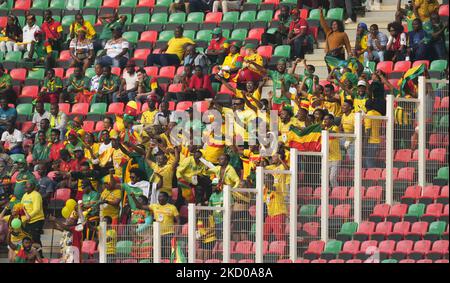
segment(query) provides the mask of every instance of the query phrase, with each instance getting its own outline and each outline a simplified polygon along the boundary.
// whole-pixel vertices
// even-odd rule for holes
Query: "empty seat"
[[[365,241],[369,239],[371,234],[374,232],[376,226],[374,222],[365,221],[360,224],[357,232],[353,234],[353,238],[356,240],[361,241]]]
[[[414,222],[411,227],[411,231],[409,232],[405,235],[405,239],[415,241],[423,239],[423,238],[425,234],[428,230],[428,223],[426,222]]]
[[[442,211],[443,211],[444,205],[440,203],[437,203],[433,204],[429,204],[427,207],[424,215],[422,215],[421,220],[430,223],[435,221],[438,220],[441,215]]]
[[[426,254],[426,258],[434,260],[441,259],[446,255],[448,256],[449,250],[449,241],[447,240],[439,240],[434,242],[430,251]]]
[[[431,241],[427,240],[423,240],[415,242],[413,249],[409,254],[408,257],[412,259],[418,260],[423,258],[431,249]]]
[[[429,204],[435,201],[439,195],[440,191],[440,187],[435,185],[431,186],[426,186],[423,190],[422,194],[419,198],[419,203]]]
[[[411,226],[411,223],[409,222],[398,222],[394,224],[394,226],[392,232],[387,235],[387,237],[389,240],[393,240],[398,241],[402,240],[405,236],[410,230]]]
[[[396,222],[401,221],[401,220],[407,212],[408,206],[407,204],[397,204],[392,206],[389,214],[386,219],[387,221]]]
[[[407,204],[411,204],[415,203],[422,193],[422,187],[418,186],[408,186],[404,194],[401,198],[401,202]]]
[[[392,240],[384,240],[386,241],[382,241],[379,245],[379,250],[380,259],[382,259],[389,258],[392,254],[394,251],[396,244],[396,242]]]
[[[388,234],[392,232],[393,226],[394,226],[392,222],[381,222],[379,223],[378,223],[373,234],[372,233],[371,238],[372,240],[381,241],[385,240]]]
[[[414,242],[410,240],[404,240],[397,243],[395,251],[391,254],[391,259],[395,259],[398,261],[406,258],[413,248]]]
[[[325,242],[323,241],[313,241],[309,243],[308,247],[303,256],[305,259],[312,260],[319,258],[320,255],[324,249],[325,245]]]
[[[389,214],[390,208],[391,208],[389,204],[377,204],[374,208],[373,213],[369,216],[369,220],[373,222],[379,222],[384,221],[384,220]]]
[[[345,242],[341,252],[339,252],[339,258],[341,259],[348,260],[353,258],[359,250],[360,248],[361,242],[356,240],[351,240],[353,241],[347,241]]]

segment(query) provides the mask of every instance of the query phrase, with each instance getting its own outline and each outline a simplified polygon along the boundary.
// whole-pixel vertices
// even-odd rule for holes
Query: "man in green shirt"
[[[97,41],[94,47],[96,51],[97,50],[103,49],[105,45],[108,40],[112,39],[112,31],[115,29],[119,29],[123,30],[124,27],[127,20],[127,16],[125,15],[120,15],[120,16],[116,13],[113,15],[101,16],[99,19],[104,26],[100,35],[99,36],[99,41]]]
[[[80,67],[75,67],[74,72],[69,78],[68,82],[65,89],[66,89],[65,94],[64,92],[63,98],[64,102],[74,103],[81,102],[86,102],[82,99],[82,95],[83,97],[85,91],[89,89],[89,83],[90,83],[89,79],[85,76],[84,76]]]
[[[45,34],[39,30],[34,33],[35,40],[31,42],[30,49],[28,53],[28,57],[24,60],[33,62],[33,66],[43,66],[47,69],[53,68],[55,65],[55,61],[53,55],[53,51],[52,47],[44,38]],[[32,59],[35,58],[35,60]]]
[[[16,177],[16,182],[14,188],[14,193],[13,193],[16,198],[16,202],[20,202],[25,192],[26,183],[29,182],[33,182],[37,185],[37,181],[35,177],[32,172],[28,170],[26,162],[24,158],[20,158],[15,162],[18,169],[18,174]],[[10,203],[12,208],[14,206],[15,202],[14,203]]]
[[[17,95],[13,89],[12,80],[12,79],[10,75],[5,73],[5,70],[2,64],[0,62],[0,97],[5,97],[8,101],[8,103],[15,103],[16,101]]]
[[[83,211],[87,211],[87,216],[90,217],[94,216],[98,216],[98,212],[99,212],[97,203],[100,198],[100,194],[94,189],[92,184],[90,180],[88,179],[83,179],[82,182],[82,188],[84,191],[82,198],[82,207]]]
[[[33,165],[44,164],[48,163],[49,161],[50,147],[46,139],[45,131],[42,130],[38,131],[37,136],[38,142],[35,143],[32,150]],[[35,166],[35,171],[37,171],[37,169]]]
[[[113,96],[118,92],[121,83],[120,78],[116,75],[111,73],[111,66],[103,66],[103,73],[101,77],[99,82],[98,91],[93,97],[93,103],[105,102],[106,103],[113,103]]]
[[[40,93],[37,99],[40,102],[47,103],[56,104],[59,102],[64,102],[59,100],[63,97],[59,94],[61,94],[63,87],[62,81],[59,77],[55,76],[55,72],[54,69],[48,69],[46,72],[46,76]]]

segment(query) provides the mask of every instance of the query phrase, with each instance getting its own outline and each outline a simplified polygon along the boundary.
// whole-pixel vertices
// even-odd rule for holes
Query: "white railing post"
[[[394,125],[395,121],[394,116],[394,95],[387,95],[387,101],[386,114],[387,118],[386,131],[386,203],[392,206],[393,202],[393,170],[394,152],[394,148],[393,144],[394,140]]]
[[[153,224],[153,263],[160,263],[161,261],[161,238],[160,227],[160,223],[156,221],[154,221]]]
[[[426,153],[425,155],[426,147],[426,96],[425,98],[426,92],[426,79],[423,75],[419,77],[418,94],[419,103],[418,116],[418,154],[419,152],[418,159],[418,185],[424,187],[426,186]]]
[[[222,227],[223,235],[223,262],[225,263],[229,263],[230,259],[230,252],[231,230],[231,190],[230,186],[226,185],[225,187],[224,185],[223,198],[224,203],[223,207],[224,209],[222,213],[223,213],[223,229]]]
[[[263,238],[264,204],[263,200],[264,182],[264,178],[263,167],[257,167],[256,170],[256,224],[255,243],[256,247],[255,256],[255,263],[263,263]]]
[[[328,194],[329,182],[329,160],[328,162],[329,154],[329,132],[324,130],[321,133],[321,150],[322,154],[321,175],[321,180],[322,178],[321,185],[321,240],[328,242],[328,229],[329,231],[328,223],[329,207],[328,209],[329,198]]]
[[[361,202],[362,200],[361,190],[362,184],[362,154],[363,138],[362,125],[363,127],[362,120],[362,113],[358,112],[355,115],[355,128],[354,132],[355,136],[354,143],[354,200],[354,222],[359,223],[361,222],[362,208]]]
[[[191,203],[188,206],[188,262],[191,263],[195,263],[196,255],[196,217],[195,204]]]
[[[99,263],[107,263],[106,246],[106,233],[107,227],[106,222],[102,221],[101,220],[99,227],[99,241],[98,245],[99,255]]]
[[[291,174],[290,179],[290,187],[289,222],[290,227],[289,230],[289,253],[290,259],[294,262],[297,258],[297,200],[298,188],[297,181],[298,175],[297,158],[298,160],[297,150],[290,148],[290,170]]]

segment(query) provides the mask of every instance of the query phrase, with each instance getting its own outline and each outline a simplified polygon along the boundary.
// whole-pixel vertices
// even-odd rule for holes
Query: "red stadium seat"
[[[134,57],[133,55],[134,60],[147,60],[148,55],[151,53],[151,49],[136,49],[134,52]]]
[[[443,5],[442,4],[439,8],[439,16],[449,17],[449,5],[447,4]]]
[[[363,200],[373,200],[379,202],[381,202],[383,192],[383,188],[380,186],[372,186],[367,189],[366,193],[363,198]]]
[[[419,241],[415,242],[413,250],[409,253],[408,257],[416,260],[421,259],[431,250],[431,245],[432,245],[431,241],[427,240],[421,240],[423,241]]]
[[[286,242],[284,241],[275,241],[270,243],[268,253],[281,256],[285,254],[286,248]]]
[[[29,10],[31,6],[31,0],[15,0],[14,9],[19,10]]]
[[[353,234],[353,239],[356,240],[360,241],[364,241],[368,240],[373,232],[374,232],[376,225],[374,222],[364,221],[359,225],[357,232]]]
[[[72,60],[72,58],[70,54],[70,51],[68,50],[62,50],[59,56],[58,62],[59,61],[68,61]]]
[[[314,259],[316,260],[312,260],[311,263],[318,264],[323,264],[327,263],[327,260],[323,259]]]
[[[234,251],[233,254],[250,255],[252,252],[253,242],[249,241],[241,241],[236,243],[236,246]]]
[[[383,171],[383,169],[379,168],[368,168],[366,172],[364,178],[364,180],[377,181],[378,181],[381,179],[381,175]]]
[[[156,0],[139,0],[137,7],[144,7],[153,8],[155,5]]]
[[[445,97],[443,97],[440,103],[439,109],[448,109],[449,107],[449,97],[447,96]]]
[[[53,68],[53,69],[55,72],[55,76],[56,76],[62,79],[64,78],[64,68]]]
[[[393,67],[394,65],[392,61],[382,61],[384,62],[379,62],[376,67],[376,70],[379,70],[383,72],[387,75],[390,75],[388,74],[392,73]]]
[[[395,251],[391,254],[391,258],[399,260],[406,258],[408,254],[412,251],[414,243],[413,241],[409,240],[404,240],[397,243]]]
[[[305,19],[307,19],[308,18],[309,10],[307,9],[300,9],[300,18]]]
[[[222,18],[222,12],[211,12],[206,14],[204,22],[207,23],[212,23],[219,24],[221,22]]]
[[[276,262],[278,263],[292,263],[292,260],[288,259],[281,259]]]
[[[106,114],[112,114],[119,115],[123,114],[124,108],[124,103],[120,102],[116,102],[118,103],[113,103],[109,104],[108,111],[107,110]]]
[[[399,263],[406,263],[411,264],[412,263],[416,263],[416,261],[412,259],[402,259],[404,260],[400,260]]]
[[[399,171],[399,168],[394,167],[392,171],[392,173],[394,180],[397,180]],[[382,180],[386,180],[387,169],[383,169],[381,176],[381,177]],[[402,169],[404,169],[403,167]]]
[[[421,220],[430,223],[435,221],[440,218],[441,215],[444,208],[444,205],[441,203],[432,203],[428,205],[424,214],[424,215],[421,216]]]
[[[434,262],[433,261],[428,259],[422,259],[415,262],[418,263],[426,263],[430,264]]]
[[[310,222],[303,224],[302,231],[304,231],[305,232],[307,236],[314,237],[315,237],[319,236],[319,232],[320,224],[316,222]]]
[[[263,57],[267,59],[270,59],[272,56],[273,51],[273,47],[269,45],[265,46],[259,46],[257,50],[257,53]]]
[[[374,208],[373,213],[369,216],[369,220],[373,222],[379,222],[384,221],[384,220],[389,214],[390,209],[390,205],[388,204],[377,204]]]
[[[184,66],[180,66],[177,68],[176,75],[182,75],[184,71]]]
[[[268,253],[269,249],[269,242],[267,241],[263,241],[263,255],[266,255]],[[256,244],[253,244],[252,249],[252,254],[255,254],[256,252],[257,247]]]
[[[401,198],[401,201],[402,203],[411,204],[415,203],[419,197],[420,197],[422,192],[422,188],[419,186],[408,186],[404,194]]]
[[[61,189],[57,189],[52,199],[52,200],[56,200],[67,201],[69,198],[70,200],[71,190],[68,188],[59,188]]]
[[[183,88],[183,85],[181,84],[170,84],[168,88],[168,92],[174,93],[181,92],[182,92]]]
[[[322,206],[321,205],[317,207],[316,215],[317,217],[321,217],[322,210]],[[332,205],[328,205],[328,216],[330,216],[330,218],[333,214],[333,207]]]
[[[423,190],[422,194],[419,198],[419,203],[422,203],[429,204],[433,202],[438,198],[440,191],[440,186],[434,185],[429,185],[431,186],[426,186]]]
[[[327,263],[331,263],[340,264],[345,263],[345,260],[341,259],[333,259],[331,260]]]
[[[39,90],[39,87],[37,86],[25,86],[22,88],[21,95],[22,97],[26,97],[37,98]]]
[[[411,231],[409,232],[405,235],[405,239],[409,240],[413,240],[415,241],[423,239],[423,237],[428,230],[428,225],[430,225],[426,222],[421,222],[423,221],[419,222],[415,222],[412,224]]]
[[[293,262],[296,263],[310,263],[310,260],[304,259],[297,259]]]
[[[27,132],[31,127],[32,129],[33,125],[32,121],[24,121],[21,126],[20,131],[23,132]]]
[[[119,67],[112,67],[111,69],[111,73],[116,75],[120,77],[121,75],[121,68]]]
[[[100,7],[107,7],[114,8],[118,8],[120,4],[120,0],[103,0],[103,5]]]
[[[226,94],[233,96],[235,95],[232,91],[227,88],[224,84],[222,84],[220,89],[219,92],[219,93]]]
[[[192,107],[192,101],[180,101],[176,106],[176,110],[179,111],[184,111]]]
[[[158,35],[158,33],[159,32],[150,30],[151,31],[145,31],[141,33],[140,37],[140,41],[155,43],[157,41]]]
[[[332,216],[333,218],[337,218],[348,219],[351,217],[351,205],[347,204],[340,204],[342,205],[337,205],[334,209]]]
[[[390,257],[390,256],[394,251],[396,243],[395,241],[389,240],[385,240],[387,241],[382,241],[379,245],[379,250],[380,256]]]
[[[396,72],[403,73],[407,71],[411,68],[411,62],[409,61],[400,61],[396,62],[392,71],[392,72]]]
[[[439,263],[448,264],[449,262],[449,260],[447,259],[440,259],[442,260],[437,260],[433,262],[435,263]]]
[[[84,121],[83,124],[82,128],[87,132],[92,132],[94,131],[95,121]]]
[[[430,251],[426,254],[426,258],[428,259],[432,259],[434,260],[443,258],[446,253],[448,256],[449,250],[449,241],[447,240],[439,240],[434,242]]]
[[[353,241],[346,241],[343,246],[342,250],[339,254],[339,258],[344,260],[353,259],[353,258],[359,250],[360,248],[361,242],[356,240],[351,240]]]
[[[75,68],[71,67],[73,68],[68,68],[65,73],[64,78],[64,79],[68,79],[74,72]]]
[[[414,61],[414,64],[413,62],[412,67],[414,67],[418,66],[422,64],[425,64],[426,68],[429,69],[430,61],[428,60],[416,60],[418,61]]]
[[[207,101],[198,101],[193,103],[193,109],[198,112],[203,113],[207,111],[209,107],[209,102]]]
[[[428,143],[431,147],[435,148],[443,145],[444,136],[440,134],[431,134],[429,139],[429,143]]]
[[[438,204],[439,203],[443,203],[444,204],[448,203],[449,199],[449,186],[447,185],[442,188],[440,194],[437,199]]]
[[[81,115],[87,115],[89,110],[89,103],[77,103],[73,105],[72,109],[70,114]]]
[[[336,202],[343,201],[346,199],[347,195],[347,191],[348,191],[347,187],[339,186],[341,187],[336,187],[332,189],[330,197],[329,196],[330,201],[334,201],[333,200]]]
[[[59,106],[59,110],[67,115],[70,113],[70,104],[68,103],[59,103],[58,106]]]
[[[11,75],[12,80],[16,80],[21,82],[25,81],[27,74],[27,70],[24,68],[18,68],[16,69],[12,69],[9,74]]]
[[[243,263],[254,263],[256,262],[252,259],[241,259],[243,260],[239,260],[238,263],[242,264]]]
[[[209,259],[204,261],[206,262],[204,263],[222,263],[222,261],[218,259]]]
[[[407,233],[409,232],[411,225],[411,223],[409,222],[399,222],[395,224],[392,232],[387,235],[387,238],[390,240],[394,240],[398,241],[404,238]]]
[[[356,264],[361,263],[363,263],[363,261],[359,259],[350,259],[352,260],[348,260],[344,263]]]
[[[310,241],[308,248],[305,252],[303,257],[306,259],[311,260],[317,259],[323,251],[325,246],[325,242],[323,241],[312,241],[311,243]]]
[[[408,149],[400,149],[402,150],[397,150],[395,154],[394,161],[395,162],[402,162],[406,163],[411,161],[412,155],[412,150]]]
[[[264,32],[265,32],[264,28],[253,28],[255,29],[251,29],[248,34],[247,39],[255,39],[259,42],[261,41],[261,37]]]
[[[174,111],[175,109],[175,101],[169,101],[169,109],[170,111]]]
[[[161,67],[161,69],[159,71],[159,77],[164,77],[168,78],[173,79],[175,75],[176,67],[172,66],[163,66],[165,67]]]
[[[446,155],[446,149],[444,148],[434,148],[436,149],[432,149],[428,158],[427,159],[427,160],[440,162],[441,163],[445,163]]]
[[[96,241],[86,240],[82,242],[82,244],[81,253],[85,254],[89,254],[87,255],[92,256],[96,251]]]
[[[413,152],[412,161],[418,161],[418,158],[419,152],[420,151],[416,150]],[[428,158],[430,151],[429,149],[425,149],[425,158]]]
[[[381,222],[377,224],[374,232],[371,236],[371,240],[382,241],[386,239],[387,235],[391,232],[392,232],[393,224],[392,222]]]
[[[0,28],[5,28],[7,24],[8,18],[9,17],[4,16],[2,17],[0,17]]]
[[[364,259],[366,258],[377,251],[378,243],[379,242],[372,240],[368,240],[370,241],[365,241],[361,243],[360,249],[356,254],[356,258],[360,259]]]
[[[149,66],[144,68],[148,76],[153,77],[157,76],[158,74],[159,68],[156,66]]]

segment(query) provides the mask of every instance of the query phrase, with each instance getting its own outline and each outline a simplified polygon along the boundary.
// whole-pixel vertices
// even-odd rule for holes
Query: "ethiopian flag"
[[[404,90],[408,82],[420,76],[424,73],[426,69],[426,65],[425,64],[422,64],[418,65],[409,69],[408,71],[403,74],[402,78],[398,81],[398,85],[400,90],[402,94],[404,94]]]
[[[291,126],[289,130],[290,130],[288,134],[288,139],[289,147],[297,149],[301,151],[314,151],[316,152],[321,150],[321,135],[322,127],[320,123],[318,123],[305,128],[305,129],[301,130],[295,127]]]
[[[170,263],[187,263],[187,261],[183,251],[180,244],[177,240],[176,237],[173,237],[171,241],[171,252]]]

